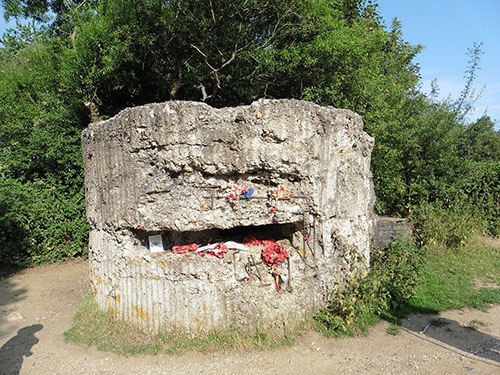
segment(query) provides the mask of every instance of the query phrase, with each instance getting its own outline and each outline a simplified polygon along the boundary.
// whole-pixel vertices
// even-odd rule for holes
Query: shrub
[[[17,50],[4,49],[0,57],[0,266],[23,266],[44,263],[84,255],[88,233],[88,226],[86,222],[80,138],[80,131],[88,122],[88,116],[73,87],[64,80],[67,69],[62,69],[60,49],[61,45],[56,41],[43,43],[39,41]]]
[[[462,181],[460,188],[463,193],[467,195],[471,206],[477,218],[481,218],[480,223],[481,230],[487,234],[495,236],[500,236],[500,162],[497,160],[490,161],[474,162],[469,163],[469,173],[466,178]],[[500,143],[500,135],[498,138]]]
[[[88,225],[85,218],[82,214],[84,208],[83,189],[78,186],[72,187],[50,184],[40,181],[22,183],[12,179],[0,178],[0,265],[11,267],[40,264],[85,255],[88,232]]]
[[[455,248],[464,246],[483,226],[483,219],[475,206],[474,206],[465,199],[458,199],[448,205],[439,201],[433,204],[427,203],[423,203],[411,211],[411,221],[413,222],[416,236],[421,244],[430,246],[435,249],[443,251],[450,248]]]
[[[377,321],[379,316],[383,316],[407,302],[415,293],[417,285],[418,275],[423,263],[423,248],[417,246],[413,240],[397,240],[387,249],[376,249],[372,251],[370,269],[367,273],[355,275],[352,281],[342,288],[337,289],[329,306],[317,314],[315,318],[319,325],[319,329],[332,335],[347,334],[351,335],[360,330],[364,332],[372,324]]]

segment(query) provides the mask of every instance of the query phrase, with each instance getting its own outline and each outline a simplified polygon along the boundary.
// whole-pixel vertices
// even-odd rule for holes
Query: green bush
[[[61,186],[57,184],[48,184],[43,181],[21,183],[14,179],[0,179],[0,265],[11,267],[41,264],[85,255],[88,236],[88,225],[85,218],[82,214],[84,208],[83,189],[68,187]]]
[[[461,182],[459,187],[463,194],[467,196],[470,203],[477,217],[481,222],[481,230],[487,234],[495,236],[500,236],[500,161],[497,160],[500,158],[500,152],[496,160],[490,160],[469,162],[468,175]],[[500,135],[498,138],[500,144]]]
[[[483,219],[478,208],[467,201],[467,196],[462,199],[458,199],[447,205],[440,201],[432,203],[423,203],[419,206],[414,208],[411,212],[410,218],[413,223],[416,235],[419,241],[423,245],[432,247],[435,249],[445,250],[449,248],[456,248],[464,246],[476,233],[480,232],[483,226]]]
[[[358,274],[346,285],[336,290],[329,306],[317,314],[315,318],[319,325],[319,329],[332,335],[353,334],[360,330],[363,332],[381,316],[385,315],[404,304],[414,295],[417,285],[418,276],[423,264],[423,248],[419,247],[411,240],[400,240],[394,242],[389,249],[374,249],[371,256],[370,269],[365,275]]]
[[[89,122],[84,106],[74,89],[64,78],[69,72],[63,68],[60,51],[63,46],[57,40],[47,41],[38,38],[36,42],[15,49],[12,42],[0,54],[0,265],[9,267],[39,264],[84,255],[88,236],[88,227],[85,217],[85,207],[80,139],[80,130]]]

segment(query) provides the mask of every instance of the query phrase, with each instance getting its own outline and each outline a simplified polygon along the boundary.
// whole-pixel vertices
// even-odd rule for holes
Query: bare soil
[[[372,329],[369,336],[337,339],[328,339],[315,332],[306,332],[293,346],[262,352],[257,351],[207,354],[192,353],[176,356],[163,355],[150,356],[142,355],[127,357],[65,342],[62,335],[71,325],[73,315],[88,287],[88,264],[84,262],[70,262],[27,270],[0,281],[0,374],[176,374],[329,374],[500,374],[500,306],[491,306],[486,312],[470,309],[448,311],[439,315],[413,315],[404,321],[399,334],[394,336],[387,333],[388,323],[382,322]]]

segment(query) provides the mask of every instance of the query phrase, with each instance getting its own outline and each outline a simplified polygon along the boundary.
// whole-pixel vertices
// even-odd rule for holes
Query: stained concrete
[[[151,330],[165,329],[193,332],[233,327],[250,330],[260,327],[291,325],[324,307],[335,288],[349,280],[355,271],[367,267],[374,224],[373,207],[374,195],[370,169],[370,157],[374,140],[363,131],[363,119],[353,112],[295,100],[260,100],[248,106],[218,109],[196,102],[167,102],[126,109],[111,119],[91,124],[82,134],[88,220],[91,227],[89,248],[91,273],[97,301],[103,309]],[[281,266],[271,269],[261,262],[259,248],[237,252],[230,251],[223,259],[173,254],[171,247],[196,242],[201,245],[220,240],[241,240],[248,235],[276,238],[288,251],[288,258]],[[165,253],[150,253],[148,235],[161,234]],[[255,190],[251,198],[230,199],[231,192],[240,197],[234,186]],[[275,285],[276,279],[283,292],[278,292]]]

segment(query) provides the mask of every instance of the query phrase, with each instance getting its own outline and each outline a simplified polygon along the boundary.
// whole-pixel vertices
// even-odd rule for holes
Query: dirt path
[[[63,332],[70,327],[73,314],[88,285],[87,262],[74,262],[27,270],[0,282],[0,374],[176,374],[320,374],[500,374],[500,306],[493,306],[486,312],[468,309],[459,311],[448,311],[440,316],[422,315],[413,316],[405,321],[399,335],[392,336],[385,332],[389,324],[383,322],[372,329],[369,337],[360,337],[331,340],[313,332],[306,333],[294,346],[265,352],[240,352],[228,354],[188,354],[180,356],[169,356],[165,355],[125,357],[63,342]],[[477,326],[477,330],[471,329],[470,325]]]

